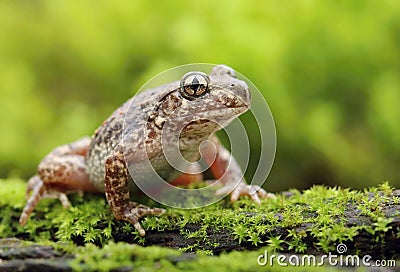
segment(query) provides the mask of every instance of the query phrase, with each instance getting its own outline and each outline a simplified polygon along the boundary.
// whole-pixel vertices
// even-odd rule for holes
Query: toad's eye
[[[202,95],[208,91],[209,77],[205,74],[201,72],[192,72],[185,74],[182,78],[180,84],[180,89],[181,93],[185,98],[189,99],[193,99]]]

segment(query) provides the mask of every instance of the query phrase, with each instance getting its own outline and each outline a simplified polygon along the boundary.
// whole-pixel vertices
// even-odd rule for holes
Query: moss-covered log
[[[141,237],[130,224],[114,220],[109,208],[103,196],[99,195],[71,196],[73,207],[65,211],[56,200],[48,200],[41,203],[25,227],[18,226],[18,218],[23,205],[23,182],[17,180],[1,181],[3,189],[0,193],[0,238],[4,238],[0,250],[0,271],[11,271],[17,267],[40,271],[56,269],[69,271],[71,261],[74,268],[87,265],[93,259],[100,258],[103,263],[109,256],[107,250],[138,244],[142,246],[137,255],[142,256],[141,250],[151,247],[153,251],[161,250],[159,246],[172,248],[178,259],[190,264],[191,257],[197,259],[199,255],[216,255],[225,256],[227,252],[243,252],[237,254],[251,254],[242,251],[258,252],[262,250],[274,251],[287,254],[313,254],[336,253],[336,247],[340,244],[347,246],[343,254],[370,255],[374,259],[400,259],[400,192],[390,187],[387,183],[364,191],[316,186],[302,192],[295,190],[278,194],[276,198],[263,200],[260,206],[246,199],[231,203],[227,200],[205,208],[194,210],[168,209],[164,215],[148,217],[141,221],[148,235]],[[88,246],[95,247],[90,258],[83,254]],[[126,256],[128,264],[134,265],[138,257]],[[174,258],[166,260],[172,265],[178,262]],[[37,241],[33,244],[21,243],[21,241]],[[104,255],[97,257],[97,251]],[[190,254],[196,251],[197,255]]]
[[[368,217],[362,214],[360,210],[350,202],[344,213],[347,222],[343,227],[348,228],[355,227],[359,229],[357,234],[350,240],[343,242],[347,247],[347,252],[350,254],[362,253],[364,255],[368,254],[376,258],[400,258],[400,204],[389,204],[381,208],[384,215],[379,223],[375,223]],[[207,241],[201,240],[194,238],[187,238],[187,235],[183,235],[181,229],[167,230],[160,232],[149,232],[145,240],[145,245],[157,245],[178,248],[185,248],[197,243],[200,247],[218,254],[223,251],[240,250],[246,249],[251,250],[259,247],[248,241],[239,243],[234,234],[228,229],[210,228],[207,231]],[[278,226],[267,233],[260,236],[260,240],[264,241],[268,241],[270,237],[281,237],[283,242],[281,252],[291,252],[290,245],[291,238],[289,237],[291,232],[301,233],[313,228],[312,223],[303,223],[295,227],[285,228]],[[307,248],[301,253],[310,254],[321,254],[321,248],[316,246],[319,242],[317,238],[309,236],[303,240]],[[202,225],[196,224],[188,224],[183,228],[183,233],[195,233],[202,229]],[[260,214],[248,214],[247,217],[253,217]],[[209,241],[215,241],[219,245],[210,244]],[[122,236],[116,238],[123,240],[127,237]],[[317,217],[317,213],[309,215]],[[373,231],[374,228],[379,230]],[[277,214],[278,217],[282,215]]]

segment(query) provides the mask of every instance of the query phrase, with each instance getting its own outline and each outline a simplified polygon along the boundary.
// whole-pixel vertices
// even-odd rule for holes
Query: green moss
[[[306,239],[313,239],[315,247],[323,252],[332,251],[336,244],[351,241],[362,229],[374,234],[378,242],[390,228],[389,224],[391,219],[385,218],[382,208],[390,201],[398,202],[398,198],[389,198],[393,189],[385,182],[378,187],[371,188],[363,192],[346,189],[315,186],[305,191],[291,190],[290,196],[280,195],[273,199],[263,200],[260,206],[246,198],[233,203],[226,200],[198,210],[167,209],[165,215],[145,217],[141,222],[146,231],[162,232],[166,230],[174,230],[180,232],[185,238],[193,238],[194,242],[180,250],[185,251],[195,251],[202,254],[212,254],[214,248],[219,247],[219,241],[210,239],[210,233],[221,232],[227,233],[240,244],[250,244],[256,247],[265,246],[272,250],[289,250],[300,253],[306,250]],[[49,240],[74,243],[80,245],[91,243],[101,246],[115,240],[114,233],[123,234],[127,242],[144,244],[146,237],[140,237],[135,229],[128,223],[114,220],[104,196],[88,194],[82,197],[74,193],[70,198],[73,206],[65,211],[57,200],[45,200],[40,203],[25,227],[18,226],[18,220],[24,201],[24,182],[17,179],[1,180],[0,204],[2,211],[0,218],[0,237],[17,237],[37,241]],[[350,203],[370,220],[370,224],[348,226],[345,211]],[[276,233],[276,229],[284,229],[284,232]]]
[[[76,251],[76,258],[71,262],[71,266],[77,271],[109,271],[112,269],[123,267],[129,268],[133,270],[140,268],[141,271],[151,271],[155,268],[172,269],[174,266],[171,261],[173,257],[179,255],[178,251],[170,249],[157,247],[144,247],[123,243],[109,243],[103,247],[99,248],[92,244],[87,244],[83,247],[78,247]]]
[[[196,255],[185,253],[181,253],[176,250],[151,246],[147,247],[122,243],[110,243],[101,248],[89,244],[84,247],[79,247],[76,251],[76,258],[70,263],[74,270],[79,271],[108,271],[118,268],[123,268],[129,271],[212,271],[220,272],[243,271],[287,271],[288,267],[283,266],[281,267],[275,263],[272,267],[268,264],[264,266],[258,264],[257,260],[259,256],[265,254],[265,248],[255,251],[238,252],[224,253],[217,257],[208,256],[201,254]],[[320,271],[321,267],[300,267],[290,266],[291,271]],[[325,265],[323,271],[337,271],[336,268]],[[271,252],[266,253],[271,255]]]
[[[15,237],[50,245],[77,256],[71,263],[75,270],[82,271],[88,270],[107,271],[111,269],[124,267],[128,269],[147,271],[160,270],[177,271],[193,269],[207,271],[252,270],[269,270],[257,265],[257,257],[264,252],[287,251],[298,253],[307,252],[307,240],[312,239],[314,248],[323,252],[333,251],[336,244],[351,241],[361,231],[367,231],[373,235],[376,241],[383,241],[384,234],[390,230],[391,219],[384,216],[383,207],[389,203],[399,203],[399,198],[389,197],[393,189],[387,183],[363,191],[315,186],[302,192],[294,189],[285,194],[279,194],[273,199],[263,200],[261,205],[257,205],[246,197],[234,203],[225,200],[205,208],[194,210],[170,209],[162,216],[151,216],[144,218],[141,222],[144,228],[149,232],[175,231],[194,242],[178,250],[156,247],[142,247],[137,244],[145,244],[147,237],[140,237],[134,228],[128,223],[114,220],[104,196],[87,194],[82,197],[76,194],[69,196],[74,207],[64,210],[58,200],[44,200],[39,204],[25,227],[18,226],[18,219],[24,203],[25,182],[18,179],[0,180],[1,189],[0,194],[0,238]],[[256,251],[223,253],[217,257],[212,257],[213,249],[220,245],[220,241],[209,239],[217,232],[225,233],[240,244],[247,244],[259,249]],[[345,214],[350,204],[370,223],[349,226]],[[116,243],[116,234],[124,236],[125,243]],[[273,271],[279,271],[280,267],[276,267]]]

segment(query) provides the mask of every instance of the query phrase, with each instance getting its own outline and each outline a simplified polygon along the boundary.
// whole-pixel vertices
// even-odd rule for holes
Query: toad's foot
[[[43,182],[38,175],[34,175],[28,182],[26,193],[28,200],[19,219],[19,223],[21,226],[25,225],[27,221],[29,216],[33,211],[37,205],[42,199],[47,198],[58,198],[61,202],[64,208],[67,208],[71,205],[65,193],[57,191],[46,186]],[[29,197],[29,195],[32,191],[32,193]]]
[[[223,195],[227,194],[231,192],[231,200],[232,202],[236,201],[242,196],[250,196],[252,200],[259,204],[261,203],[260,198],[275,198],[275,195],[271,193],[268,193],[258,185],[247,185],[246,183],[242,182],[237,187],[233,189],[231,185],[226,185],[218,190],[217,190],[216,194],[219,195]]]
[[[160,208],[151,208],[147,206],[139,204],[135,202],[129,202],[129,205],[124,209],[120,215],[114,213],[116,219],[120,220],[124,220],[134,225],[134,226],[141,236],[145,236],[145,231],[142,227],[139,222],[139,219],[147,215],[158,215],[162,214],[166,211],[165,210]]]

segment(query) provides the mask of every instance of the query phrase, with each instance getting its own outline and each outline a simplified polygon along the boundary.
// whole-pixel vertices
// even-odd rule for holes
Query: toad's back
[[[94,186],[104,192],[105,163],[108,157],[119,149],[128,149],[134,151],[141,147],[144,141],[143,134],[143,129],[149,117],[154,110],[160,100],[172,89],[177,88],[178,83],[174,82],[141,92],[127,101],[107,118],[95,132],[86,157],[89,176]],[[129,146],[122,147],[122,143],[123,133],[127,133],[132,141],[129,142]]]

